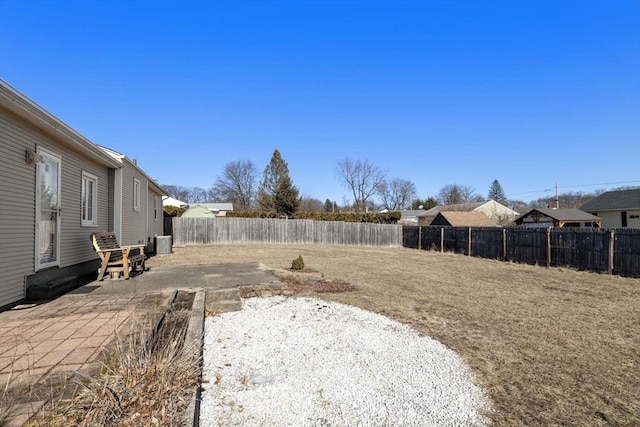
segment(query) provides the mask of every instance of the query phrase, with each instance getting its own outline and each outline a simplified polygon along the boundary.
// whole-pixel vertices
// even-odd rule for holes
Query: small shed
[[[200,205],[195,205],[188,208],[182,215],[183,218],[204,218],[209,217],[214,218],[216,215],[209,209]]]
[[[437,214],[431,222],[430,226],[443,226],[466,227],[493,227],[497,226],[496,223],[485,214],[477,211],[442,211]]]
[[[519,217],[515,221],[516,225],[530,227],[601,227],[602,223],[601,218],[595,216],[575,208],[567,209],[539,208],[534,208]]]

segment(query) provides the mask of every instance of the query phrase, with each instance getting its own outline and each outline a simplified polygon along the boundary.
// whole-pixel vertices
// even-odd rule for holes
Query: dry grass
[[[343,281],[357,286],[355,292],[325,293],[322,297],[367,309],[411,325],[421,333],[434,337],[461,355],[471,370],[477,382],[485,388],[493,402],[492,418],[496,426],[545,425],[599,426],[609,425],[632,426],[640,423],[640,280],[561,269],[553,269],[407,249],[366,248],[335,246],[220,245],[208,247],[176,248],[172,256],[152,258],[150,266],[246,262],[259,262],[272,268],[287,269],[295,256],[302,255],[308,267],[317,271],[327,280]]]
[[[29,427],[52,426],[58,427],[75,426],[152,426],[181,425],[184,411],[191,401],[193,391],[197,384],[200,371],[199,356],[182,351],[188,320],[189,311],[178,311],[168,314],[165,323],[153,341],[149,341],[148,328],[133,328],[134,332],[126,336],[117,337],[115,346],[99,374],[93,377],[80,376],[75,380],[81,390],[66,398],[52,399],[42,411],[42,415],[30,421]]]

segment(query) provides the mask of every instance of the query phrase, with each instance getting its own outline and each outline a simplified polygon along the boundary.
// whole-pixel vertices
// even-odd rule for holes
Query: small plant
[[[305,267],[305,265],[302,257],[300,255],[299,257],[293,260],[292,263],[291,269],[294,270],[303,270]]]

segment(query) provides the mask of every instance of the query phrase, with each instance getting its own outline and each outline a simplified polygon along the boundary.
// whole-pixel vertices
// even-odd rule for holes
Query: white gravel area
[[[481,388],[474,384],[462,360],[438,341],[418,335],[412,328],[377,314],[346,305],[309,298],[272,297],[243,300],[243,310],[206,318],[205,328],[203,377],[205,381],[201,405],[200,426],[481,426],[487,423],[478,413],[488,402]]]

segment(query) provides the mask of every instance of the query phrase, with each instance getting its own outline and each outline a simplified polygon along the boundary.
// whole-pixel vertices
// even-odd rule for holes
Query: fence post
[[[421,240],[421,235],[422,227],[419,226],[419,230],[418,243],[418,250],[422,249]]]
[[[471,256],[472,244],[472,229],[470,226],[468,229],[468,256]]]
[[[444,227],[441,227],[441,237],[440,241],[441,253],[444,252]]]
[[[546,257],[547,267],[551,267],[551,227],[547,227],[547,240],[546,244],[547,248],[547,252]]]
[[[609,232],[610,236],[609,247],[608,273],[613,275],[614,267],[614,262],[615,240],[615,232],[612,228]]]
[[[506,228],[503,228],[503,251],[503,260],[505,260],[506,262],[507,256],[507,240],[506,236],[507,232]]]

